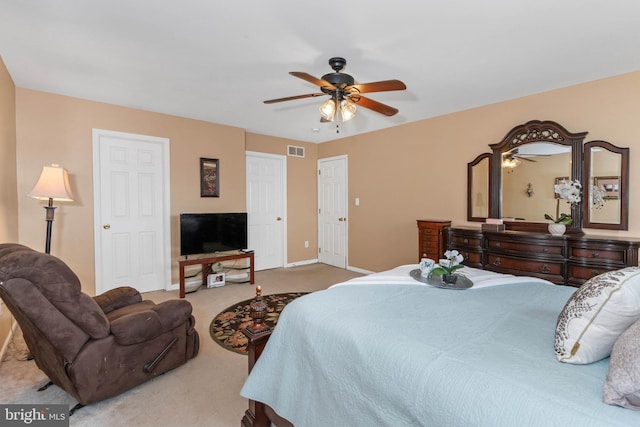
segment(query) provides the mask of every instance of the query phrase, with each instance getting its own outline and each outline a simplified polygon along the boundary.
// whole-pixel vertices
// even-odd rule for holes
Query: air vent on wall
[[[290,156],[301,157],[305,157],[305,154],[304,147],[300,147],[296,146],[288,145],[288,155]]]

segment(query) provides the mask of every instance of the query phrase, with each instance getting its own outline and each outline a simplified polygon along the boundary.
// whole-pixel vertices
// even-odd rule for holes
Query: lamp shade
[[[37,182],[34,187],[28,195],[33,198],[41,200],[47,200],[52,199],[60,201],[73,201],[73,196],[70,188],[67,170],[57,165],[53,165],[51,166],[44,166]]]
[[[320,111],[321,117],[328,121],[333,121],[336,111],[336,103],[333,98],[332,98],[324,102],[320,107]]]

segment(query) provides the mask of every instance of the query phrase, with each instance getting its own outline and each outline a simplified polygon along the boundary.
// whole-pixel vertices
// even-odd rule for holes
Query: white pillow
[[[557,320],[555,336],[555,350],[557,358],[562,362],[581,364],[591,363],[609,356],[616,340],[622,332],[640,318],[640,267],[629,267],[624,269],[604,273],[591,279],[582,285],[571,297],[566,303]]]
[[[603,387],[603,401],[608,404],[621,406],[629,409],[640,410],[640,321],[633,324],[624,332],[620,336],[615,343],[610,356],[610,364],[605,383]]]

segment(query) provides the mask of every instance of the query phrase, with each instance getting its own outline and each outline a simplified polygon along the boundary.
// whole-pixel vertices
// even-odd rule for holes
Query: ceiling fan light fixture
[[[503,160],[502,167],[512,169],[516,167],[521,163],[519,159],[512,157],[505,157]]]
[[[319,109],[321,114],[322,118],[328,121],[333,121],[336,111],[336,104],[333,98],[331,98],[322,104]]]
[[[352,103],[348,102],[347,100],[343,100],[340,104],[340,110],[343,123],[344,122],[350,120],[355,117],[356,111],[356,106]]]

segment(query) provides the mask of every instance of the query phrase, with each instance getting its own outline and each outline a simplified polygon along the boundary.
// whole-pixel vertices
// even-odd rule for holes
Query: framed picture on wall
[[[569,177],[556,177],[555,180],[555,185],[557,185],[562,183],[563,181],[567,182],[571,181]],[[554,195],[555,199],[559,199],[559,194],[557,193],[555,193],[555,186],[554,187]]]
[[[220,192],[219,189],[219,159],[200,158],[200,177],[201,197],[219,197]]]
[[[616,176],[605,176],[601,177],[594,177],[594,186],[604,188],[605,192],[604,199],[619,199],[620,178]]]

